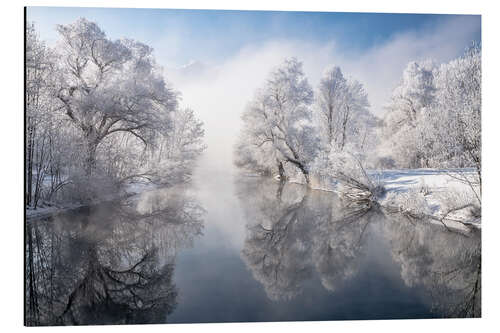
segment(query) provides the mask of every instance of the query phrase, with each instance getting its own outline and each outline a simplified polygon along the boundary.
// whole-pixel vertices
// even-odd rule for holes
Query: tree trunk
[[[310,184],[310,176],[308,172],[309,171],[303,170],[302,171],[302,172],[305,178],[307,186],[308,185]]]
[[[333,140],[333,130],[334,132],[333,123],[333,107],[330,103],[328,106],[328,120],[327,118],[328,124],[328,143],[331,147]]]
[[[97,143],[95,142],[88,142],[87,145],[87,154],[85,164],[85,170],[86,176],[90,178],[92,175],[95,169],[96,165],[96,157]]]
[[[310,177],[309,172],[303,164],[299,162],[295,162],[297,163],[294,163],[301,171],[306,181],[306,184],[309,185],[310,183]]]
[[[476,166],[476,171],[478,175],[479,187],[479,196],[482,200],[482,180],[481,167],[480,163],[477,163]]]
[[[345,145],[346,137],[347,117],[343,122],[342,127],[342,135],[340,147],[340,150],[343,151]]]
[[[45,149],[46,138],[44,134],[38,141],[35,162],[36,173],[35,182],[34,196],[32,200],[33,208],[36,209],[40,198],[42,193],[41,194],[44,179],[45,177]]]
[[[280,182],[277,190],[276,197],[279,203],[281,203],[282,193],[284,188],[285,182],[286,181],[280,180]]]
[[[28,127],[27,150],[26,167],[27,171],[26,196],[27,201],[26,202],[27,206],[31,205],[32,201],[33,179],[33,158],[34,134],[33,125],[29,124]],[[30,123],[30,119],[28,119],[28,123]]]
[[[343,120],[342,125],[342,131],[341,148],[340,146],[341,151],[343,151],[346,141],[346,134],[347,126],[349,119],[350,108],[347,105],[346,110],[346,114],[345,112]]]
[[[285,170],[282,162],[280,161],[278,161],[278,169],[279,173],[280,181],[285,181],[286,179]]]

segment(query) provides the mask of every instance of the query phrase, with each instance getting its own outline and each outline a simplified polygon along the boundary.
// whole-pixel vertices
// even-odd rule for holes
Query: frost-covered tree
[[[45,145],[40,145],[39,141],[45,142],[46,137],[44,132],[42,123],[46,121],[46,112],[49,108],[45,83],[49,75],[50,69],[50,65],[48,62],[49,51],[43,42],[39,40],[33,24],[28,24],[26,32],[26,67],[25,71],[26,83],[26,170],[26,200],[28,206],[32,205],[36,207],[40,196],[40,188],[41,178],[46,170],[46,163],[44,163],[46,152]]]
[[[313,92],[302,70],[302,64],[295,57],[284,61],[282,65],[271,72],[264,86],[256,92],[255,96],[242,115],[243,129],[239,141],[236,146],[236,164],[251,170],[263,172],[278,172],[282,180],[288,177],[298,170],[308,184],[309,180],[309,171],[308,164],[314,157],[317,148],[318,142],[312,122],[312,112],[310,107],[313,101]]]
[[[362,84],[355,80],[346,78],[339,67],[333,67],[326,70],[319,84],[316,97],[315,122],[321,141],[321,149],[310,166],[314,176],[315,186],[324,188],[332,187],[335,182],[358,186],[363,184],[362,190],[367,191],[372,188],[371,181],[367,178],[361,163],[365,163],[367,159],[367,151],[373,151],[376,145],[375,129],[377,125],[377,118],[368,111],[369,105],[367,95]],[[363,170],[363,172],[350,172],[354,170]]]
[[[128,39],[112,40],[94,23],[82,18],[71,24],[56,26],[61,38],[55,48],[50,48],[38,39],[33,25],[29,25],[26,34],[26,108],[27,136],[26,147],[27,175],[26,190],[27,204],[35,209],[41,198],[49,204],[60,201],[88,200],[98,194],[115,193],[118,188],[128,182],[146,180],[159,184],[172,184],[189,181],[195,161],[205,148],[202,141],[204,134],[203,125],[191,109],[183,109],[178,106],[179,93],[173,90],[163,77],[161,68],[156,64],[150,46]]]
[[[179,108],[170,114],[170,120],[171,128],[166,135],[162,135],[159,141],[158,146],[150,162],[150,169],[158,168],[159,164],[162,171],[169,173],[159,178],[168,179],[174,182],[184,182],[190,179],[195,162],[198,157],[206,148],[203,139],[204,135],[203,122],[196,118],[193,110],[188,108],[181,109]]]
[[[434,64],[430,61],[424,62],[410,62],[404,70],[402,80],[394,90],[387,108],[387,112],[384,118],[384,127],[382,136],[382,155],[390,155],[395,161],[397,166],[409,168],[426,167],[430,167],[429,163],[419,129],[421,126],[423,114],[425,109],[430,107],[433,102],[435,93],[434,74]]]
[[[477,172],[478,178],[477,185],[481,186],[481,49],[478,45],[474,45],[466,51],[464,55],[446,64],[441,65],[436,76],[436,96],[435,101],[429,110],[429,125],[425,132],[435,139],[432,148],[433,156],[437,162],[445,166],[458,167],[473,167]]]
[[[26,177],[26,196],[27,204],[31,205],[33,198],[33,177],[34,157],[37,129],[38,120],[40,112],[40,98],[42,85],[40,81],[43,80],[44,66],[46,47],[41,43],[37,37],[33,24],[27,25],[26,36],[26,71],[25,73],[26,81],[26,168],[27,172]]]
[[[26,151],[26,202],[29,207],[37,208],[41,201],[49,200],[64,186],[68,184],[65,174],[64,166],[71,160],[70,154],[63,154],[61,152],[67,153],[72,135],[67,129],[62,118],[54,112],[56,108],[50,89],[54,74],[54,53],[38,36],[33,23],[27,25],[26,36],[26,52],[25,56],[26,62],[25,72],[26,82]]]
[[[425,62],[410,62],[407,66],[403,73],[403,77],[400,84],[394,90],[388,108],[395,113],[394,117],[396,117],[401,124],[405,123],[416,127],[416,121],[420,111],[431,104],[433,100],[435,91],[433,69],[433,62],[427,61]]]
[[[348,146],[349,150],[362,150],[367,141],[370,142],[372,131],[376,121],[375,117],[368,111],[369,105],[367,95],[362,84],[353,79],[345,78],[340,68],[335,66],[326,70],[318,86],[317,101],[316,109],[317,113],[318,127],[321,131],[321,138],[324,145],[327,150],[333,149],[341,151]]]
[[[384,120],[383,141],[381,153],[393,158],[399,167],[427,167],[456,168],[473,167],[478,175],[472,178],[463,173],[456,176],[474,188],[479,188],[478,199],[481,189],[481,50],[479,45],[473,45],[462,56],[438,67],[429,62],[422,64],[411,62],[404,72],[402,83],[395,89]]]
[[[148,146],[138,144],[134,138],[122,133],[103,139],[101,152],[103,156],[99,159],[102,167],[110,177],[124,182],[133,180],[138,181],[146,180],[158,184],[171,185],[190,181],[195,162],[206,146],[203,142],[204,132],[203,123],[195,117],[194,110],[178,108],[168,114],[168,119],[164,121],[169,127],[155,134]]]
[[[167,114],[175,110],[178,102],[177,93],[170,88],[162,76],[152,56],[152,49],[147,45],[128,39],[112,40],[94,23],[82,18],[71,24],[56,26],[61,38],[56,49],[57,59],[54,70],[57,76],[53,83],[53,92],[71,123],[81,133],[85,150],[85,171],[88,177],[95,171],[97,151],[104,139],[117,133],[123,133],[135,138],[147,146],[156,132],[165,130]]]

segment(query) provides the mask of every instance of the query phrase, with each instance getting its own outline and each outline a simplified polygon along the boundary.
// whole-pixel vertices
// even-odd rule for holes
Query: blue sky
[[[213,63],[220,63],[247,45],[269,41],[291,39],[322,43],[334,40],[346,54],[357,54],[389,40],[396,35],[407,32],[417,33],[433,29],[446,21],[458,17],[454,15],[346,13],[246,11],[144,9],[96,8],[68,7],[29,7],[27,11],[27,19],[34,22],[42,37],[52,43],[57,39],[55,24],[67,24],[82,16],[94,21],[112,38],[129,37],[145,42],[157,50],[161,57],[157,60],[164,65],[182,65],[191,60],[200,60]],[[480,16],[460,16],[478,27],[472,37],[476,40],[480,40]]]

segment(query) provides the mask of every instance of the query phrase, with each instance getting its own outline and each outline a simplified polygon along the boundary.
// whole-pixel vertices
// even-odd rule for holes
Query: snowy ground
[[[403,169],[401,170],[392,170],[370,171],[369,173],[373,178],[382,182],[389,191],[397,192],[406,191],[411,188],[415,188],[426,185],[436,191],[444,191],[450,189],[462,190],[468,186],[460,182],[455,178],[451,176],[458,172],[473,176],[474,170],[472,169]]]
[[[476,176],[473,169],[407,169],[405,170],[393,170],[371,171],[370,176],[385,187],[387,194],[380,200],[381,206],[399,207],[403,210],[409,209],[415,212],[430,215],[440,219],[451,209],[456,207],[465,206],[469,203],[473,202],[477,203],[476,196],[470,185],[458,180],[456,176],[459,173],[471,179]],[[447,215],[444,221],[449,228],[464,229],[467,225],[477,228],[481,228],[481,217],[474,217],[471,211],[472,207],[467,207]],[[479,193],[479,188],[474,188],[476,193]],[[435,220],[436,223],[441,224],[440,220]]]

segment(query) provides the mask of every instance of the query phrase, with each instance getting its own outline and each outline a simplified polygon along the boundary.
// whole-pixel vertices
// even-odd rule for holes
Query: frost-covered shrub
[[[431,192],[429,187],[425,182],[423,179],[421,179],[418,188],[420,193],[424,196],[429,195]]]
[[[422,217],[431,214],[432,210],[424,196],[417,188],[412,188],[407,191],[402,193],[394,192],[390,192],[385,199],[382,205],[391,209],[396,209],[400,212],[416,217]]]
[[[343,196],[353,200],[375,200],[381,197],[385,194],[385,189],[383,185],[370,177],[364,168],[359,158],[346,152],[340,151],[333,151],[328,154],[322,154],[318,156],[312,165],[313,169],[318,176],[324,179],[331,179],[331,184],[335,184],[337,189]]]
[[[104,174],[95,174],[91,176],[91,178],[83,173],[73,173],[70,177],[71,181],[59,191],[54,199],[55,202],[63,204],[78,202],[88,204],[86,203],[94,202],[116,195],[118,188],[118,184]]]
[[[445,219],[448,218],[452,218],[458,220],[466,220],[477,219],[481,217],[481,204],[472,192],[473,191],[462,190],[460,191],[452,189],[437,193],[435,199],[440,203],[440,217]]]

